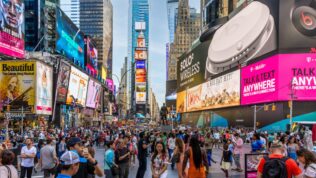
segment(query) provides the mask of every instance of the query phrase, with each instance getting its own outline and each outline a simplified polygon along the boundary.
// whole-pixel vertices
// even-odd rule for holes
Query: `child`
[[[223,153],[221,161],[221,168],[222,170],[225,174],[226,178],[228,178],[229,174],[228,176],[228,170],[230,169],[232,160],[231,157],[232,159],[232,153],[230,149],[229,151],[228,144],[225,144],[223,147],[224,150]]]

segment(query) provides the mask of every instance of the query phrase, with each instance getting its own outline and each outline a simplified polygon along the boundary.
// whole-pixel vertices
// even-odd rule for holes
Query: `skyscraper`
[[[61,0],[60,3],[60,7],[63,11],[72,21],[79,29],[80,27],[80,0]]]
[[[191,47],[192,42],[198,38],[200,30],[200,14],[196,13],[195,9],[190,9],[188,0],[179,0],[179,4],[177,16],[177,23],[174,41],[170,46],[170,56],[168,62],[168,75],[167,79],[170,80],[176,80],[177,64],[177,59]]]
[[[177,14],[176,16],[178,10],[178,6],[179,0],[168,0],[167,5],[168,20],[169,36],[169,43],[173,43],[174,41],[174,36],[176,28],[176,18]]]
[[[99,66],[104,66],[107,70],[107,77],[112,79],[112,56],[113,34],[113,8],[111,0],[80,0],[80,30],[84,32],[87,35],[91,36],[96,43],[96,46],[98,50],[98,54]]]
[[[144,114],[147,113],[147,109],[148,97],[146,99],[146,103],[141,105],[136,105],[135,79],[135,56],[134,58],[135,53],[135,49],[137,46],[137,40],[140,33],[143,33],[144,36],[145,46],[148,50],[149,42],[149,7],[148,0],[129,0],[129,6],[128,29],[128,68],[132,70],[128,77],[128,89],[129,87],[128,97],[131,98],[130,107],[131,113],[135,113],[139,111],[143,112]],[[148,56],[147,54],[146,67],[148,69]],[[139,28],[135,24],[142,24],[143,26]],[[146,82],[146,92],[148,87],[148,82]],[[147,71],[147,77],[148,75],[148,70]],[[146,95],[148,96],[148,91]]]

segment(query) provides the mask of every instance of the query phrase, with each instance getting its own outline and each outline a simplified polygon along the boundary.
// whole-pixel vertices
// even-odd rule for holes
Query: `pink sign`
[[[110,91],[114,91],[114,84],[112,79],[106,79],[106,82],[108,87]]]
[[[241,74],[242,74],[241,85],[241,104],[244,105],[277,101],[285,101],[291,99],[291,94],[293,94],[293,99],[298,100],[316,100],[316,54],[277,54],[259,62],[243,68]]]
[[[24,56],[24,40],[20,38],[16,37],[13,36],[3,31],[0,31],[0,53],[10,56],[19,58],[23,58]]]
[[[243,68],[241,72],[242,77],[241,80],[241,104],[243,105],[252,104],[260,102],[267,102],[272,101],[276,99],[278,95],[277,89],[279,85],[278,80],[278,56],[276,55],[268,58],[257,63],[248,66]]]

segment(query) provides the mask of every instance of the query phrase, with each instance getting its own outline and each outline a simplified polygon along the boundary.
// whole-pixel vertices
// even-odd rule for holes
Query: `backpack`
[[[270,158],[267,156],[264,157],[265,162],[262,175],[262,178],[288,178],[286,165],[286,161],[290,158],[284,157],[279,159],[277,158]]]

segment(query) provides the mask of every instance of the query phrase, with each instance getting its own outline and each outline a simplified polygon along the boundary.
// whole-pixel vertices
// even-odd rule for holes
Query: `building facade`
[[[111,0],[80,0],[80,29],[85,32],[85,34],[91,36],[96,43],[96,46],[98,50],[98,56],[99,66],[104,66],[107,70],[107,78],[112,78],[112,57],[113,35],[113,8]]]
[[[140,33],[144,34],[145,43],[145,48],[149,48],[149,5],[148,0],[129,0],[129,6],[128,29],[128,69],[132,70],[128,74],[128,90],[129,88],[128,96],[130,99],[130,114],[134,114],[137,112],[142,112],[143,114],[147,113],[148,97],[146,99],[146,103],[142,105],[138,105],[139,108],[137,108],[136,101],[135,82],[136,84],[135,77],[135,49],[137,46],[137,39]],[[146,69],[148,69],[148,64],[149,56],[147,51]],[[140,22],[144,25],[140,28],[135,25]],[[148,96],[148,90],[147,91],[148,86],[148,80],[146,83],[146,89],[147,93],[145,94]],[[149,71],[147,70],[147,77]]]
[[[80,0],[61,0],[60,3],[60,7],[64,12],[72,21],[79,29],[80,27]]]
[[[55,31],[56,27],[56,23],[55,18],[56,7],[59,3],[59,0],[49,0],[45,1],[31,0],[25,0],[25,51],[42,51],[54,53],[56,36]]]
[[[179,57],[183,54],[190,48],[193,41],[197,39],[199,35],[200,29],[200,15],[193,11],[195,10],[190,9],[188,0],[179,0],[179,4],[177,16],[177,23],[174,41],[174,43],[170,45],[170,56],[168,62],[168,75],[167,79],[170,80],[176,80],[177,63],[178,57]],[[190,13],[193,12],[195,13]]]
[[[177,14],[176,16],[178,10],[178,6],[179,0],[168,0],[167,3],[168,22],[169,36],[169,43],[173,43],[174,41],[174,36],[176,29],[176,18]]]
[[[127,66],[127,58],[126,56],[123,65],[121,69],[120,76],[120,81],[117,95],[117,99],[118,107],[120,118],[124,118],[127,116],[127,112],[129,103],[129,100],[127,96],[127,73],[129,72]]]

